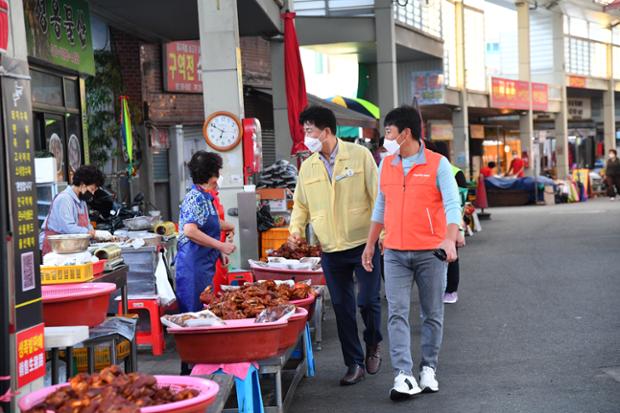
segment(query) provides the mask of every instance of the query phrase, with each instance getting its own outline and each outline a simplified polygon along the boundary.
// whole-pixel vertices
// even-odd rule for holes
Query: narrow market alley
[[[322,351],[316,353],[317,376],[303,381],[297,391],[291,411],[296,413],[317,412],[488,412],[492,413],[541,412],[583,412],[620,413],[620,202],[611,202],[605,198],[584,203],[547,207],[493,208],[491,221],[483,221],[483,231],[467,239],[469,245],[461,251],[461,280],[458,303],[446,307],[444,338],[438,373],[440,391],[435,394],[422,394],[411,400],[394,404],[388,397],[393,378],[386,340],[383,351],[384,363],[381,372],[354,386],[340,387],[337,382],[344,370],[332,309],[328,307]],[[419,321],[416,289],[412,309],[414,363],[419,363]]]

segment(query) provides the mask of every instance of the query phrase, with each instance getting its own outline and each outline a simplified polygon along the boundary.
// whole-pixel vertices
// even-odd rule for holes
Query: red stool
[[[158,298],[152,299],[128,299],[128,308],[129,312],[139,314],[144,311],[148,312],[149,330],[138,330],[136,334],[136,341],[138,345],[150,345],[154,356],[162,355],[165,348],[164,334],[160,318],[164,313],[164,309],[160,306]],[[122,304],[119,302],[118,312],[122,315]]]
[[[254,282],[253,274],[249,271],[239,271],[235,272],[230,272],[226,275],[227,279],[227,285],[243,285],[245,282],[252,283]]]

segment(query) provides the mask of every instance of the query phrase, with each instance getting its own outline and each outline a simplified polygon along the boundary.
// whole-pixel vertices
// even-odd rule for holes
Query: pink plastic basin
[[[308,312],[308,319],[311,319],[313,315],[315,306],[316,294],[315,292],[312,292],[307,298],[299,300],[291,300],[290,303],[302,308],[306,309]]]
[[[302,307],[297,307],[296,311],[293,315],[288,318],[288,324],[283,330],[281,336],[279,348],[280,352],[287,349],[296,344],[298,339],[299,335],[304,328],[306,322],[308,318],[308,311]]]
[[[69,326],[84,325],[93,327],[103,322],[106,316],[111,293],[116,290],[116,285],[112,283],[81,283],[79,284],[70,284],[46,285],[42,286],[43,316],[45,325],[49,327],[52,326]]]
[[[163,412],[186,413],[204,413],[206,409],[215,399],[219,390],[218,384],[210,380],[187,376],[176,376],[156,375],[157,382],[159,386],[169,386],[173,390],[180,390],[184,388],[192,388],[198,390],[199,394],[195,397],[191,399],[157,406],[145,407],[139,410],[143,413],[159,413]],[[70,384],[66,383],[44,388],[29,394],[21,398],[19,402],[19,409],[24,412],[33,408],[44,401],[46,397],[60,387],[68,386]]]
[[[296,282],[304,281],[310,279],[313,286],[314,285],[326,285],[323,270],[314,271],[271,268],[252,267],[251,270],[256,280],[293,280]]]
[[[261,360],[275,356],[278,352],[282,332],[287,325],[286,319],[268,323],[254,323],[254,319],[243,319],[241,320],[226,320],[226,325],[222,326],[187,328],[168,328],[168,332],[174,336],[177,351],[184,362],[193,363],[234,363]]]

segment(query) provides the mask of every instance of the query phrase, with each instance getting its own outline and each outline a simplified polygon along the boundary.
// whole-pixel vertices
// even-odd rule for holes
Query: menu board
[[[41,323],[41,286],[39,264],[39,257],[36,192],[34,169],[34,151],[30,86],[27,62],[2,56],[2,65],[6,73],[1,79],[3,119],[3,133],[6,161],[6,170],[8,193],[8,201],[10,208],[10,250],[12,264],[8,270],[13,273],[16,320],[16,330],[19,331]]]

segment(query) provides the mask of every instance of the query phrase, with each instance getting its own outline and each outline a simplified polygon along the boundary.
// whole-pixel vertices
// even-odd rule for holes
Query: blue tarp
[[[555,190],[555,184],[553,180],[547,177],[539,176],[536,180],[532,177],[514,178],[503,178],[491,177],[485,178],[485,185],[487,190],[521,190],[528,191],[530,195],[529,198],[529,202],[533,202],[535,195],[535,182],[537,182],[540,188],[543,186],[553,186]],[[542,190],[539,193],[539,200],[543,198]]]

